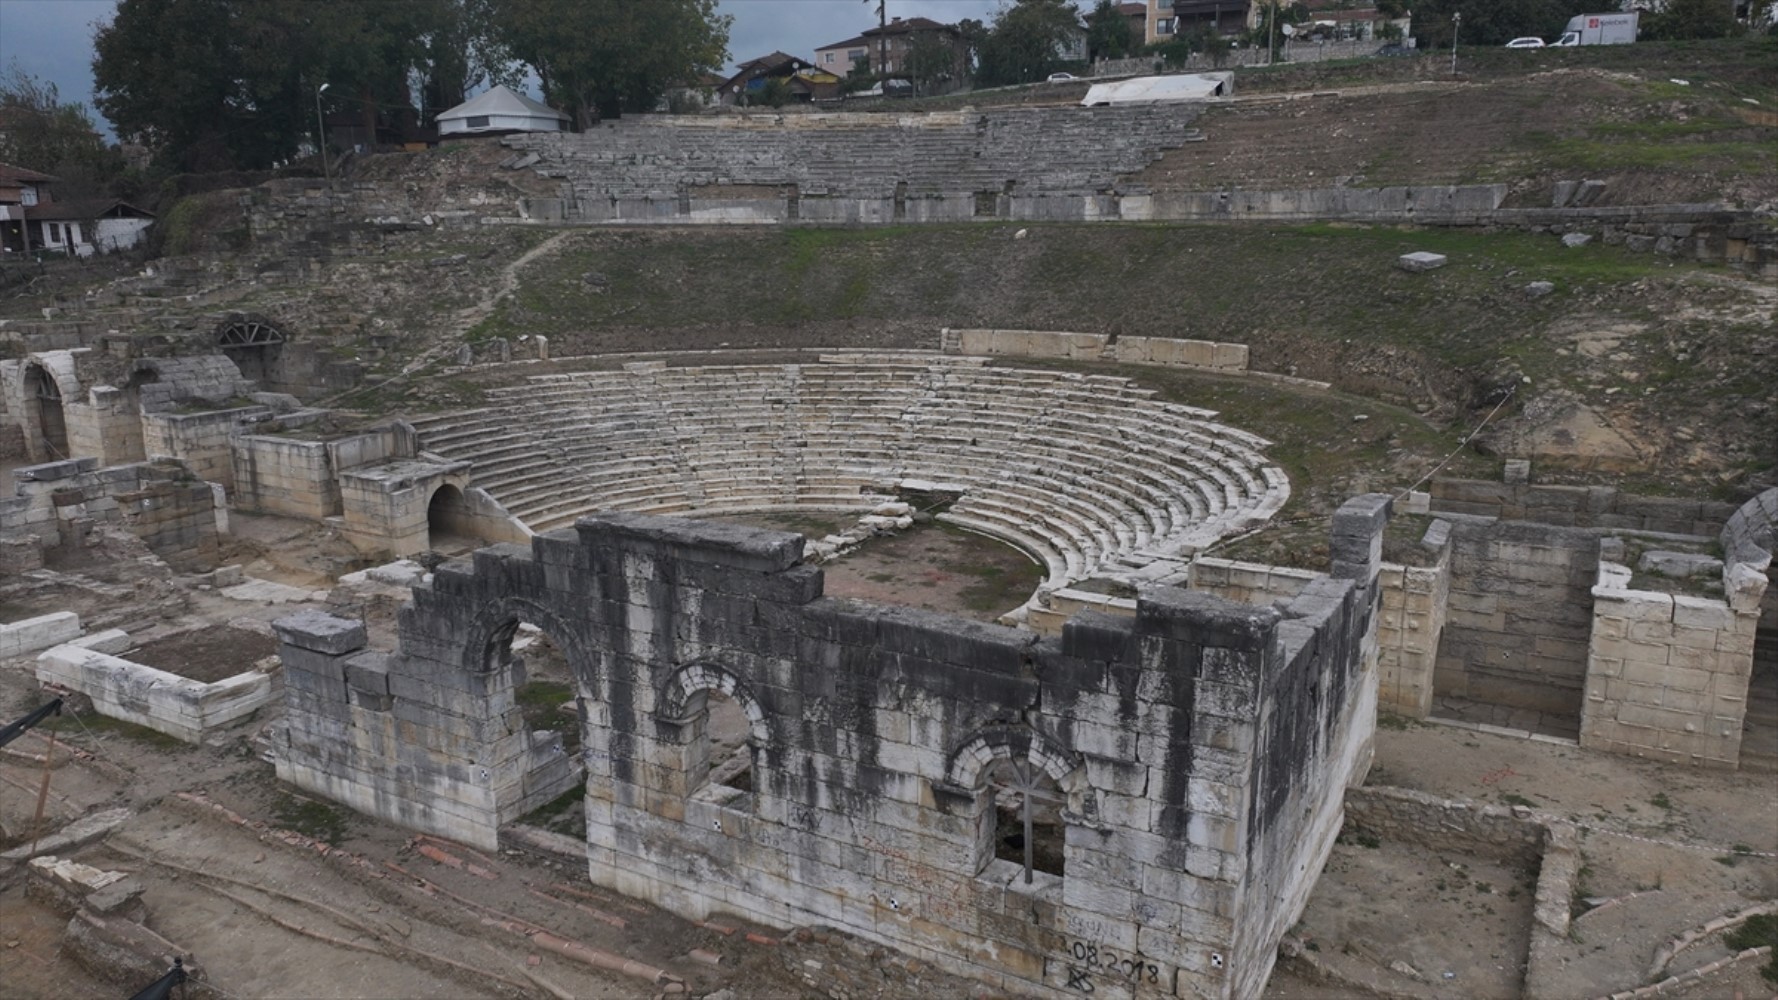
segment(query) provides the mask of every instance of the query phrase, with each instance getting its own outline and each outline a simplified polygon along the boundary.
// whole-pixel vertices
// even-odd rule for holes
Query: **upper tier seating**
[[[819,114],[674,117],[658,115],[628,116],[584,133],[540,133],[508,137],[507,145],[539,155],[535,169],[567,180],[580,201],[650,197],[667,200],[703,187],[716,191],[737,186],[794,186],[802,196],[879,198],[981,193],[1102,193],[1198,135],[1191,126],[1202,110],[1195,104],[1114,108],[1002,108],[930,114]]]
[[[425,450],[472,463],[474,481],[535,532],[554,529],[599,510],[710,514],[794,507],[861,509],[891,498],[906,481],[948,484],[962,495],[940,519],[1009,541],[1045,566],[1047,590],[1099,575],[1125,579],[1157,559],[1183,555],[1269,519],[1289,497],[1288,479],[1260,453],[1269,442],[1214,421],[1214,412],[1163,402],[1125,378],[986,366],[980,357],[833,355],[819,363],[582,372],[531,378],[522,386],[490,390],[481,409],[414,419]]]

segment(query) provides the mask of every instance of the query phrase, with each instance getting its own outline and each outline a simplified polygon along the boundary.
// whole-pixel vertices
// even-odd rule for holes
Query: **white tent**
[[[518,131],[564,131],[571,121],[566,115],[502,85],[498,85],[464,103],[439,114],[436,120],[440,135],[492,133]]]
[[[1217,97],[1228,97],[1233,95],[1233,74],[1228,72],[1140,77],[1093,85],[1080,103],[1087,107],[1129,104],[1199,101]]]

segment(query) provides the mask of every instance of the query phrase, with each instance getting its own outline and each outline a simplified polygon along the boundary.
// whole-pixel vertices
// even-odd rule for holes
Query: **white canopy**
[[[441,135],[448,134],[502,131],[562,131],[569,123],[568,116],[500,84],[464,103],[439,114],[436,119]]]
[[[1092,85],[1080,104],[1089,107],[1127,104],[1198,101],[1216,97],[1227,97],[1233,94],[1233,74],[1228,72],[1140,77]]]

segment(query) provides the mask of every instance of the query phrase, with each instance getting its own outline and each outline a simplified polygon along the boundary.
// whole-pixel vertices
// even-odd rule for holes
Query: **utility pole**
[[[1452,75],[1455,76],[1457,71],[1457,53],[1458,35],[1460,27],[1461,15],[1460,11],[1453,12],[1453,36],[1451,70]]]
[[[321,158],[324,169],[324,175],[331,189],[331,171],[326,149],[326,141],[324,121],[322,110],[322,93],[326,91],[331,84],[324,83],[316,90],[317,138],[317,151]]]

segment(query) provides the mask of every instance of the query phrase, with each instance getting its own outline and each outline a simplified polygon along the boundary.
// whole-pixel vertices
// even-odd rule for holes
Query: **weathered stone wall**
[[[429,514],[431,501],[440,490],[453,489],[460,494],[469,489],[470,471],[469,463],[438,463],[408,459],[342,471],[337,478],[342,512],[340,524],[347,537],[365,551],[387,551],[399,556],[413,555],[432,548]]]
[[[34,536],[37,549],[71,551],[83,543],[97,524],[113,524],[136,535],[154,552],[176,569],[196,572],[214,569],[219,556],[217,500],[210,484],[194,479],[178,464],[144,463],[100,469],[91,458],[15,469],[15,494],[0,500],[0,536],[15,538]]]
[[[948,354],[1094,360],[1200,368],[1222,371],[1246,371],[1249,353],[1248,345],[1172,338],[1129,336],[1050,331],[948,328],[941,331],[941,352]]]
[[[38,657],[35,673],[38,681],[58,685],[88,696],[102,715],[138,724],[190,743],[199,743],[206,732],[249,714],[273,698],[272,675],[252,669],[208,684],[73,644],[53,647]]]
[[[71,457],[93,457],[105,466],[142,461],[146,458],[141,423],[134,400],[128,391],[109,386],[94,386],[81,396],[63,401]]]
[[[1626,529],[1706,536],[1717,534],[1736,509],[1733,504],[1621,493],[1613,487],[1582,487],[1443,478],[1432,480],[1432,512],[1466,514],[1560,526]]]
[[[1466,800],[1448,800],[1414,790],[1384,787],[1356,787],[1346,792],[1345,807],[1347,821],[1355,828],[1388,840],[1440,850],[1520,862],[1535,862],[1544,848],[1548,830],[1527,807],[1490,805]]]
[[[1451,582],[1449,528],[1438,521],[1428,539],[1434,536],[1437,555],[1432,566],[1411,566],[1386,562],[1380,573],[1382,601],[1379,623],[1379,705],[1382,710],[1410,718],[1425,718],[1430,714],[1439,650],[1449,604]]]
[[[1737,611],[1720,599],[1628,589],[1632,572],[1625,566],[1601,561],[1594,601],[1581,740],[1584,747],[1664,760],[1733,769],[1737,767],[1759,609]]]
[[[232,464],[235,475],[234,505],[237,509],[320,520],[340,513],[339,486],[332,467],[327,443],[257,435],[243,435],[231,439]]]
[[[250,426],[271,418],[269,408],[255,406],[185,414],[168,411],[141,414],[145,453],[154,458],[171,458],[184,464],[199,478],[219,483],[232,492],[235,487],[235,476],[233,438],[243,426]]]
[[[1728,516],[1720,537],[1724,557],[1723,598],[1630,589],[1631,569],[1602,559],[1596,587],[1581,742],[1583,746],[1669,761],[1730,768],[1739,766],[1744,722],[1761,633],[1778,511],[1777,488],[1753,498]]]
[[[1295,598],[1307,586],[1322,575],[1308,570],[1251,563],[1205,556],[1191,561],[1188,578],[1190,588],[1210,593],[1221,598],[1246,604],[1269,605]]]
[[[1439,692],[1488,703],[1578,719],[1592,623],[1592,591],[1598,567],[1598,537],[1591,531],[1520,522],[1483,522],[1464,518],[1453,521],[1449,597],[1434,681]]]
[[[1268,975],[1279,934],[1298,915],[1339,824],[1341,790],[1368,766],[1374,709],[1375,577],[1388,498],[1362,497],[1335,518],[1335,576],[1310,582],[1279,611],[1161,587],[1142,594],[1133,619],[1082,613],[1055,638],[928,613],[821,597],[821,571],[800,561],[801,537],[673,518],[610,514],[441,567],[400,614],[401,649],[390,657],[364,653],[362,627],[320,615],[282,621],[290,726],[279,752],[279,776],[384,818],[492,847],[498,827],[559,790],[567,763],[519,728],[512,693],[525,677],[509,641],[520,620],[538,624],[564,652],[576,676],[582,718],[590,878],[694,918],[725,911],[777,926],[826,923],[1010,989],[1105,994],[1253,995]],[[1032,873],[993,855],[1001,768],[1019,768],[1060,798],[1062,874]],[[746,788],[711,781],[710,700],[718,693],[740,706],[748,725]]]
[[[72,612],[57,612],[0,625],[0,659],[8,659],[70,641],[81,636],[83,629],[77,615]]]

